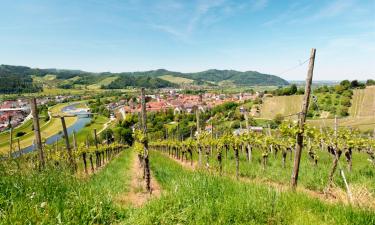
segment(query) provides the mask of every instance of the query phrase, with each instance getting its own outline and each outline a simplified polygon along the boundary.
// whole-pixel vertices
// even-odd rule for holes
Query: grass
[[[112,77],[108,77],[103,79],[97,83],[90,85],[87,86],[88,89],[92,90],[92,89],[96,90],[101,88],[102,85],[106,86],[113,82],[114,81],[118,79],[118,77],[116,76]]]
[[[194,80],[189,79],[181,77],[179,77],[171,75],[165,75],[158,77],[158,78],[168,81],[172,83],[179,84],[190,84],[194,82]]]
[[[302,194],[290,192],[278,192],[264,185],[252,185],[234,181],[228,178],[210,175],[202,172],[192,172],[185,170],[179,165],[159,153],[152,152],[151,157],[151,168],[156,178],[167,193],[160,198],[153,200],[141,209],[133,210],[122,224],[238,224],[373,224],[375,220],[374,212],[367,211],[339,205],[328,205],[316,199],[312,199]]]
[[[262,153],[255,148],[253,151],[253,161],[251,162],[246,161],[245,154],[246,153],[240,154],[240,176],[255,179],[266,181],[271,181],[277,183],[281,183],[285,185],[289,185],[294,158],[288,153],[286,163],[286,167],[282,169],[282,159],[280,151],[275,159],[273,154],[269,154],[266,170],[263,170],[261,165]],[[332,158],[327,152],[317,152],[319,157],[318,166],[315,168],[309,160],[307,152],[304,150],[301,161],[300,170],[299,185],[311,190],[322,192],[327,185],[329,172],[331,167]],[[375,169],[367,160],[368,156],[363,153],[353,152],[353,165],[352,172],[347,171],[347,164],[343,157],[341,157],[340,163],[346,175],[346,177],[350,185],[358,187],[365,186],[370,193],[375,196],[375,184],[373,181],[375,178]],[[223,159],[223,168],[224,172],[230,175],[235,175],[235,165],[234,154],[231,150],[228,155],[228,157]],[[344,191],[345,187],[342,179],[338,171],[335,173],[335,184]],[[215,159],[211,159],[210,165],[218,169],[219,165]]]
[[[303,194],[290,192],[279,192],[265,185],[239,182],[230,178],[211,175],[205,172],[197,172],[189,171],[160,153],[151,151],[151,171],[163,189],[163,195],[159,198],[154,198],[141,208],[135,208],[128,205],[119,206],[115,199],[128,193],[131,179],[130,168],[134,152],[126,150],[104,168],[96,174],[86,179],[80,179],[70,174],[63,164],[56,168],[49,168],[41,172],[23,166],[17,167],[16,161],[8,162],[0,164],[0,224],[132,224],[271,224],[375,224],[375,213],[361,209],[340,205],[330,205],[308,197]]]
[[[357,118],[349,117],[344,117],[346,118],[338,119],[338,126],[341,127],[345,127],[354,128],[358,129],[362,131],[372,131],[375,127],[375,117],[361,117]],[[332,128],[334,127],[334,119],[316,119],[312,120],[307,120],[307,123],[313,125],[317,127],[323,127],[328,126]]]
[[[105,123],[109,121],[110,120],[106,117],[102,115],[98,115],[94,117],[93,120],[78,132],[77,131],[76,137],[77,143],[85,143],[86,139],[86,138],[88,135],[93,136],[94,134],[94,130],[95,128],[98,132],[99,131],[103,128]],[[64,141],[63,140],[59,141],[63,144],[64,144]],[[72,136],[71,134],[70,139],[72,142]]]
[[[127,192],[130,180],[130,174],[126,172],[130,170],[130,151],[127,150],[123,152],[107,166],[97,174],[86,180],[82,180],[70,174],[67,169],[62,166],[57,169],[50,167],[41,172],[27,168],[17,168],[15,162],[6,164],[0,164],[0,224],[111,224],[117,222],[124,217],[122,212],[113,202],[113,198],[118,195]]]
[[[295,95],[291,96],[279,96],[269,97],[265,98],[265,99],[262,105],[260,115],[261,118],[272,119],[274,118],[276,114],[280,114],[284,116],[299,112],[301,110],[301,106],[303,97],[302,95]]]
[[[41,134],[42,138],[47,138],[52,136],[56,134],[60,131],[62,130],[61,124],[61,120],[58,118],[51,118],[47,123],[41,124],[40,129],[41,127]],[[24,135],[20,138],[20,144],[21,148],[24,148],[29,146],[32,145],[34,138],[34,131],[30,131]],[[54,106],[49,110],[53,116],[54,115],[59,114],[64,107],[73,103],[62,103]],[[5,140],[7,141],[1,143],[0,146],[0,154],[8,153],[9,149],[9,140]],[[76,117],[67,117],[66,119],[65,117],[66,126],[68,127],[75,123],[77,119]]]

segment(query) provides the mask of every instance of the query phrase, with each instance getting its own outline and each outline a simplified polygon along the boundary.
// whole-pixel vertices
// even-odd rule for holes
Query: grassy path
[[[288,192],[279,192],[272,188],[263,185],[249,184],[234,181],[228,178],[211,175],[205,173],[186,170],[179,164],[157,152],[151,152],[151,168],[160,184],[167,192],[158,199],[152,200],[141,209],[132,211],[123,223],[128,224],[375,224],[375,213],[338,205],[327,205],[318,200],[307,197],[303,194]]]

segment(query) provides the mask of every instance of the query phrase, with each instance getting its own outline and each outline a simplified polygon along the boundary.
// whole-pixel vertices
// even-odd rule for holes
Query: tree
[[[350,81],[348,80],[344,80],[340,82],[340,85],[344,87],[344,89],[348,89],[351,85]]]
[[[375,80],[371,79],[368,79],[366,82],[366,86],[370,86],[375,85]]]
[[[282,122],[284,118],[281,114],[277,113],[279,114],[276,114],[273,120],[274,123],[278,125],[280,125]]]

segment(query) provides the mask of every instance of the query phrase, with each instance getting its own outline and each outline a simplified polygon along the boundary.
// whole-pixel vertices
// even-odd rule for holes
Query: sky
[[[296,1],[268,0],[175,0],[87,0],[83,1],[35,0],[0,0],[0,64],[20,65],[43,68],[78,69],[94,72],[106,72],[142,71],[162,68],[174,71],[187,72],[195,72],[210,69],[232,69],[242,71],[248,70],[277,75],[288,80],[305,80],[308,63],[302,63],[309,59],[311,48],[317,48],[314,75],[314,80],[375,79],[375,0],[300,0]]]

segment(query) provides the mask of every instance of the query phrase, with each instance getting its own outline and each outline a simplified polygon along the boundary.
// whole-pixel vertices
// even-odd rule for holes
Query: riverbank
[[[59,118],[55,118],[51,117],[47,122],[42,122],[44,118],[41,118],[41,122],[40,126],[42,139],[46,139],[50,137],[59,133],[62,129],[61,125],[61,121]],[[25,126],[19,129],[15,129],[14,135],[22,129],[23,131],[27,131],[26,134],[20,137],[20,148],[22,149],[32,145],[34,138],[34,133],[32,129],[32,121],[25,123]],[[5,133],[8,135],[4,135],[0,136],[0,155],[9,153],[9,137],[9,133]],[[49,114],[52,115],[60,114],[64,108],[75,103],[62,103],[51,107],[49,110]],[[65,117],[66,126],[69,127],[73,125],[77,121],[77,117]],[[13,137],[13,152],[18,150],[17,139]]]

